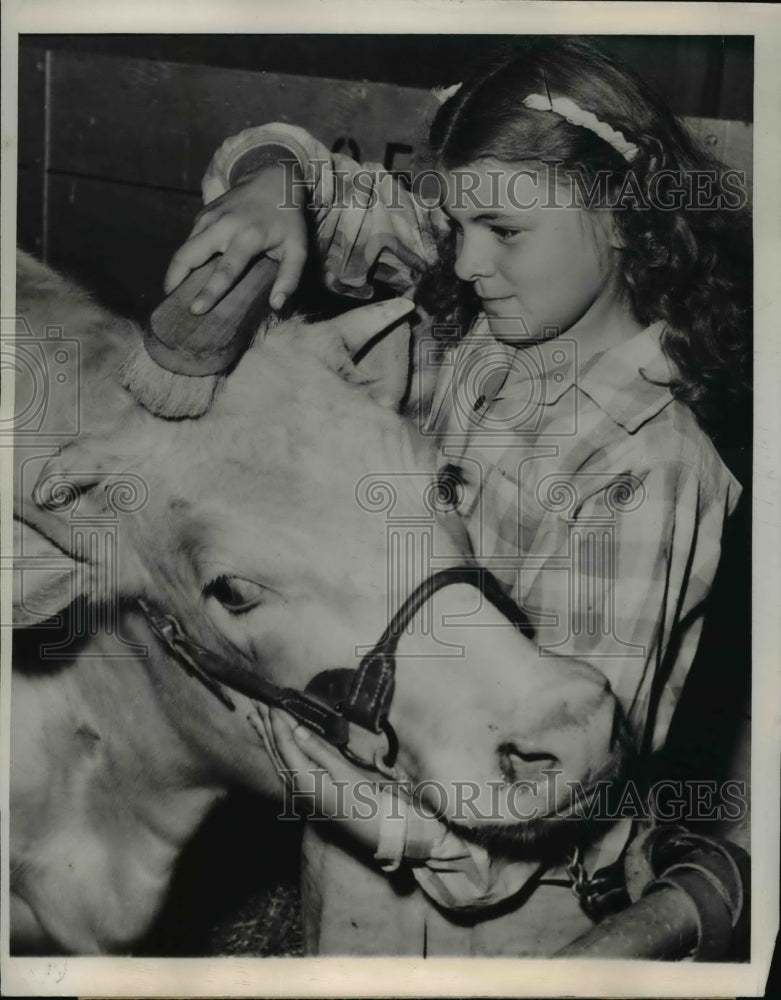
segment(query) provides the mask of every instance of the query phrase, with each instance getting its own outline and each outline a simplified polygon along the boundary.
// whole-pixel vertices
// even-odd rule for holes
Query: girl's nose
[[[483,234],[466,233],[460,236],[459,241],[455,266],[455,272],[458,278],[464,281],[473,282],[482,277],[492,275],[495,269],[490,249],[486,240],[481,238]]]

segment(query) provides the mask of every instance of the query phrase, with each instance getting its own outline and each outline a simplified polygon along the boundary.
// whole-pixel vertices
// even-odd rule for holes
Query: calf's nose
[[[561,781],[586,781],[605,768],[619,748],[614,747],[615,724],[617,704],[606,682],[595,683],[593,677],[571,678],[566,695],[563,690],[553,692],[547,711],[542,710],[535,727],[501,733],[502,739],[496,744],[495,754],[503,780],[509,784],[524,782],[546,783],[554,772]]]
[[[537,781],[544,776],[544,772],[561,768],[561,762],[558,756],[549,750],[526,743],[522,744],[518,741],[510,740],[499,744],[496,750],[500,773],[508,785],[523,781]]]

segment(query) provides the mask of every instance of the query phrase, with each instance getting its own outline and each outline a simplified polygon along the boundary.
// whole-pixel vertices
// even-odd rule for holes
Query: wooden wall
[[[170,256],[186,236],[200,205],[200,180],[212,154],[224,138],[250,125],[277,120],[301,124],[333,148],[343,148],[361,160],[380,162],[389,169],[404,170],[414,165],[422,150],[427,123],[436,107],[427,87],[211,66],[68,48],[62,42],[44,47],[24,46],[20,49],[19,183],[17,232],[19,244],[86,283],[107,305],[143,319],[162,297],[161,282]],[[699,117],[686,120],[717,155],[751,175],[751,125],[742,121]]]

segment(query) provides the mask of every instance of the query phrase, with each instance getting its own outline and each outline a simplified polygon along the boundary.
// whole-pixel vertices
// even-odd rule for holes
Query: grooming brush
[[[144,332],[143,344],[126,359],[120,370],[120,380],[141,405],[156,415],[167,418],[195,418],[206,412],[226,372],[244,352],[268,310],[268,297],[276,276],[278,263],[263,257],[250,268],[233,288],[209,312],[198,315],[191,312],[190,307],[216,268],[220,257],[216,257],[189,274],[155,309]]]

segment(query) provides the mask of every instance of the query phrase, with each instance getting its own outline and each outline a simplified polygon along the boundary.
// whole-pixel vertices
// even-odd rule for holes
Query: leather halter
[[[376,764],[357,757],[349,750],[350,722],[374,734],[385,734],[389,744],[382,763],[389,768],[394,766],[398,750],[398,740],[388,718],[394,687],[396,650],[400,638],[416,614],[439,590],[451,585],[468,584],[474,587],[520,631],[530,634],[528,622],[522,610],[506,593],[490,571],[476,566],[460,566],[437,571],[423,581],[404,602],[374,646],[362,659],[357,669],[341,668],[323,670],[311,679],[304,691],[280,686],[259,676],[250,661],[238,652],[234,660],[206,649],[187,636],[175,616],[163,614],[144,598],[136,601],[157,638],[180,665],[199,680],[231,711],[236,707],[225,686],[249,698],[282,708],[303,724],[340,750],[343,755],[360,766],[377,770]]]

